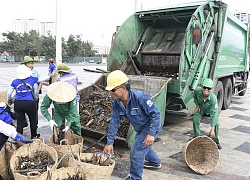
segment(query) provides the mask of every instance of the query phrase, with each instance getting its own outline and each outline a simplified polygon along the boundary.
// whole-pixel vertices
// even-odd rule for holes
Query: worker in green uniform
[[[42,115],[48,120],[52,131],[53,131],[53,127],[54,125],[60,127],[61,127],[64,118],[66,122],[65,127],[65,128],[61,131],[66,132],[70,129],[76,134],[81,136],[81,130],[80,117],[77,108],[77,100],[75,91],[74,87],[70,84],[62,81],[58,82],[55,82],[48,86],[47,90],[47,94],[44,96],[43,101],[40,108],[41,110]],[[51,115],[49,114],[48,110],[50,106],[52,102],[54,106],[54,116],[55,120],[53,120]]]
[[[210,116],[211,122],[210,121],[211,128],[209,132],[209,135],[212,139],[217,145],[218,149],[222,148],[219,142],[218,136],[219,132],[219,114],[218,107],[217,98],[213,92],[212,91],[214,85],[212,80],[208,78],[203,81],[202,86],[195,89],[194,94],[194,103],[196,104],[196,108],[194,109],[193,122],[193,126],[195,137],[200,136],[200,123],[201,117],[205,114]]]

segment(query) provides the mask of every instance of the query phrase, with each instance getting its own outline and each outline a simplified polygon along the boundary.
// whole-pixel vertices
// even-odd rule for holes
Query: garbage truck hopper
[[[91,137],[96,139],[100,139],[107,134],[110,120],[113,100],[110,95],[108,91],[104,90],[104,87],[107,85],[106,80],[108,74],[103,74],[94,84],[87,87],[79,91],[81,97],[79,113],[80,111],[80,118],[82,129],[82,135],[85,136]],[[166,99],[167,91],[167,84],[172,78],[160,77],[150,77],[142,76],[128,75],[132,89],[140,90],[148,93],[156,104],[160,112],[161,116],[161,122],[163,126],[165,116]],[[128,120],[124,119],[121,123],[118,132],[115,144],[120,146],[131,147],[134,141],[135,135],[136,133],[133,128],[130,124]]]

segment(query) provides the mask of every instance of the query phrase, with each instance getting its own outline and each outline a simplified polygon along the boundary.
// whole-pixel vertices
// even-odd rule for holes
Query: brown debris
[[[112,161],[110,157],[106,158],[104,154],[99,155],[94,153],[93,152],[93,156],[89,159],[87,157],[84,159],[80,159],[81,162],[87,163],[95,165],[104,166],[111,166],[113,162]]]
[[[111,118],[113,99],[110,95],[108,91],[103,91],[97,90],[99,91],[92,91],[89,96],[82,100],[81,100],[79,104],[80,120],[82,126],[91,128],[92,129],[101,132],[105,134],[108,132],[109,125]],[[130,122],[124,118],[122,118],[117,134],[118,137],[126,138],[127,136],[128,131]]]
[[[32,173],[30,173],[29,172],[39,171],[41,174],[47,171],[47,168],[49,168],[55,164],[54,160],[48,152],[40,151],[36,150],[38,151],[34,152],[34,156],[33,157],[27,156],[23,156],[17,157],[21,160],[20,161],[19,165],[15,172],[17,172],[24,175],[28,175],[26,174],[29,173],[29,175],[32,176]],[[35,175],[37,175],[36,173]]]
[[[72,175],[72,176],[68,174],[68,178],[61,179],[57,178],[56,180],[84,180],[84,178],[80,177],[79,173],[80,175],[80,172],[79,172],[77,173],[75,174],[77,175]]]
[[[65,136],[65,134],[62,130],[65,128],[65,124],[64,123],[60,126],[59,130],[55,125],[53,128],[53,143],[56,144],[60,144],[61,140],[63,140]],[[64,145],[63,143],[62,145]]]

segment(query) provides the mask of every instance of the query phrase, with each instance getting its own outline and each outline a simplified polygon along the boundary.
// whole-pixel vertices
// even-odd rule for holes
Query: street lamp
[[[60,1],[62,0],[56,0],[56,63],[57,65],[61,63],[62,63],[62,49],[61,32],[61,3]]]

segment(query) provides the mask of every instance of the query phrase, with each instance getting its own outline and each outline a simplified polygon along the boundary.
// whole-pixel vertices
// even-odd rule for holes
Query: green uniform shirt
[[[214,127],[217,123],[218,125],[219,118],[218,107],[217,98],[213,92],[210,92],[210,93],[206,100],[204,102],[204,98],[203,93],[201,88],[200,87],[196,89],[195,88],[194,95],[194,102],[195,104],[200,106],[200,110],[202,114],[207,113],[205,114],[209,114],[211,118],[211,126]]]
[[[52,118],[49,112],[48,113],[48,108],[49,108],[52,102],[53,102],[54,107],[54,111],[55,121],[57,123],[58,127],[60,127],[64,118],[67,120],[66,126],[71,127],[71,124],[74,123],[80,124],[80,117],[77,108],[77,100],[75,97],[72,101],[65,103],[58,103],[50,99],[47,94],[46,94],[43,99],[43,101],[40,108],[42,114],[49,122]]]

